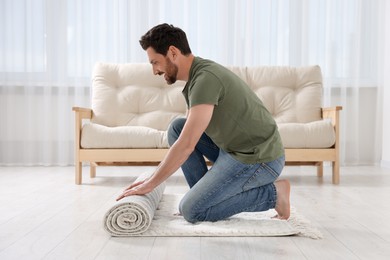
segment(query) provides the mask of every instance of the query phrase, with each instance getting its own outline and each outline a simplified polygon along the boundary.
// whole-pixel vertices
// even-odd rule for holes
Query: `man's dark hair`
[[[167,53],[170,46],[174,46],[180,50],[183,55],[191,54],[191,52],[185,32],[181,29],[165,23],[156,26],[149,30],[146,34],[142,36],[139,42],[144,50],[145,50],[151,47],[158,53],[166,56]]]

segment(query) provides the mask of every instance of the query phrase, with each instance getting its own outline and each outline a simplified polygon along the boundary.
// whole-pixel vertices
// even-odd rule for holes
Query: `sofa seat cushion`
[[[167,136],[167,132],[147,127],[139,126],[129,126],[109,127],[98,124],[88,123],[83,126],[81,137],[81,148],[96,148],[168,148]],[[330,121],[326,120],[322,120],[308,123],[282,123],[278,124],[283,144],[285,148],[327,148],[333,146],[335,142],[335,134],[334,129]]]
[[[127,126],[109,127],[98,124],[90,123],[83,125],[81,136],[81,148],[102,148],[164,148],[168,147],[168,144],[166,131],[162,131],[147,127],[139,126]]]
[[[327,148],[332,147],[335,143],[335,132],[332,123],[328,120],[321,120],[308,123],[279,123],[278,126],[282,141],[285,148]]]

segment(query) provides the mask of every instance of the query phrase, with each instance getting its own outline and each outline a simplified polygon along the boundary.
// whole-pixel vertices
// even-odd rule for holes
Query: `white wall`
[[[383,133],[382,154],[382,160],[381,162],[382,166],[385,166],[390,168],[390,112],[389,114],[390,108],[390,83],[389,78],[387,75],[387,79],[386,83],[387,83],[384,88],[383,97]]]
[[[0,86],[0,166],[52,165],[69,165],[73,163],[74,159],[74,113],[71,108],[75,106],[90,107],[90,87],[81,87],[77,88],[71,87],[24,87],[12,86],[8,87]]]
[[[382,143],[382,160],[381,162],[382,166],[390,167],[390,107],[390,49],[390,18],[388,15],[386,18],[384,42],[385,49],[384,70],[383,72],[384,76],[383,101],[383,130],[382,134],[383,138]],[[390,3],[386,1],[386,7],[387,11],[384,13],[390,13]]]
[[[390,111],[390,76],[384,76],[386,77],[385,81],[385,85],[383,91],[383,132],[382,137],[383,135],[382,146],[382,166],[385,166],[390,168]],[[387,64],[388,62],[387,68],[390,68],[390,61],[389,63],[390,58],[388,54]],[[389,43],[390,45],[390,41],[386,41]]]

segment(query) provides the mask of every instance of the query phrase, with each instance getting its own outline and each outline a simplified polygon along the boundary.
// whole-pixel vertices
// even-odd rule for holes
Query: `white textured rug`
[[[225,220],[214,222],[201,222],[194,224],[185,221],[183,217],[177,215],[179,203],[183,195],[171,194],[163,194],[162,199],[156,211],[152,222],[148,230],[141,234],[141,236],[223,236],[227,237],[244,236],[290,236],[294,235],[308,237],[315,239],[323,238],[321,232],[316,228],[306,219],[297,213],[293,207],[289,220],[285,220],[271,219],[276,215],[276,211],[272,210],[261,212],[241,213],[233,216]]]
[[[182,216],[177,215],[179,203],[183,195],[171,194],[163,194],[156,210],[142,210],[144,201],[143,203],[141,199],[141,206],[135,205],[140,198],[133,196],[127,197],[132,200],[131,204],[124,205],[133,209],[125,208],[121,212],[116,209],[112,210],[106,214],[104,221],[106,230],[113,236],[199,236],[222,236],[226,237],[243,236],[302,236],[317,239],[323,238],[321,232],[313,226],[304,217],[299,215],[293,207],[289,221],[275,219],[271,219],[276,213],[273,209],[265,212],[247,213],[240,213],[226,220],[214,222],[200,222],[196,224],[192,224],[184,220]],[[140,213],[134,213],[134,211],[140,211]]]

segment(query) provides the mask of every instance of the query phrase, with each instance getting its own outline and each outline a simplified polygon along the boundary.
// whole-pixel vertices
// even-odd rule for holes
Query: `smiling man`
[[[284,150],[276,123],[261,101],[245,82],[226,68],[212,61],[196,57],[191,52],[185,32],[179,28],[166,24],[161,24],[152,28],[141,38],[140,43],[146,52],[153,69],[153,74],[163,75],[168,84],[173,84],[178,80],[187,81],[183,91],[188,107],[187,119],[180,118],[173,121],[168,130],[169,151],[152,176],[146,180],[132,184],[118,197],[118,201],[126,196],[146,194],[151,191],[181,167],[190,189],[180,203],[179,210],[185,219],[192,223],[200,221],[216,221],[224,219],[241,212],[256,212],[276,208],[277,218],[288,219],[290,215],[290,183],[286,180],[277,180],[284,166]],[[214,163],[209,170],[204,157]]]

